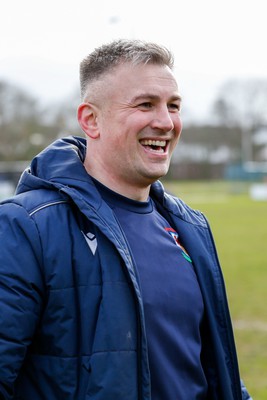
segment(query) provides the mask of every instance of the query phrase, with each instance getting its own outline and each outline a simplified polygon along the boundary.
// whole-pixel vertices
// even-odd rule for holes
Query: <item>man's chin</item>
[[[165,171],[163,171],[152,174],[149,174],[149,176],[147,176],[147,181],[148,179],[149,184],[151,184],[160,179],[164,177],[168,173],[168,169]]]

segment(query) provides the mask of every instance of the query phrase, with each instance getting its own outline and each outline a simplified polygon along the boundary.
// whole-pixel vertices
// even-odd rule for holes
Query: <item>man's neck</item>
[[[140,201],[142,202],[147,201],[150,191],[150,185],[142,187],[143,186],[135,186],[128,184],[118,182],[110,176],[107,179],[101,174],[93,172],[85,166],[87,165],[85,163],[84,165],[89,175],[111,190],[123,196],[136,201]]]

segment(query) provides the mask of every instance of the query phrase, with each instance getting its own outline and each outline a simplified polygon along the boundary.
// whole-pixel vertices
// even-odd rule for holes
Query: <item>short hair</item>
[[[103,45],[97,48],[81,61],[80,66],[80,82],[81,96],[82,100],[86,96],[87,87],[90,82],[98,80],[103,75],[111,71],[115,67],[123,63],[129,62],[133,65],[148,64],[166,65],[172,70],[174,65],[174,57],[170,50],[163,46],[152,42],[147,42],[139,40],[135,40],[119,39]]]

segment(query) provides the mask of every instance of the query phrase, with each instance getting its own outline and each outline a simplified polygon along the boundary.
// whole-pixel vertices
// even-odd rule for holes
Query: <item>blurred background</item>
[[[175,72],[183,99],[182,116],[184,125],[182,137],[174,154],[169,174],[164,180],[165,186],[192,206],[205,212],[212,226],[226,282],[239,354],[241,374],[254,399],[267,400],[267,320],[265,284],[267,277],[267,253],[265,247],[267,236],[267,58],[266,49],[267,27],[264,0],[249,2],[238,0],[170,0],[166,3],[151,1],[104,0],[95,2],[89,0],[63,1],[14,0],[10,2],[0,1],[0,200],[12,195],[20,175],[32,157],[57,138],[71,134],[84,136],[76,121],[76,110],[79,103],[79,62],[97,46],[116,38],[133,38],[155,41],[170,48],[175,56]]]
[[[267,171],[267,62],[266,47],[267,29],[264,0],[256,0],[252,3],[239,0],[189,0],[185,1],[171,0],[167,3],[137,0],[131,3],[120,0],[105,0],[94,2],[86,0],[68,1],[59,0],[55,1],[15,0],[11,2],[1,2],[0,47],[0,130],[1,137],[0,158],[0,172],[6,169],[21,170],[22,163],[15,162],[29,160],[44,147],[56,138],[70,133],[81,134],[76,119],[76,109],[79,102],[79,62],[98,45],[119,37],[134,38],[156,41],[170,48],[175,56],[176,65],[175,72],[183,99],[182,114],[184,129],[181,141],[174,156],[169,177],[183,179],[236,179],[257,180],[265,179]]]

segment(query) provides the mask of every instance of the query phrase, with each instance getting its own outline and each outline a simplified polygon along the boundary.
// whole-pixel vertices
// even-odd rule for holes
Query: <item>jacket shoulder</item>
[[[167,208],[169,212],[182,219],[186,222],[204,227],[207,227],[207,221],[205,215],[199,210],[194,209],[187,204],[181,199],[172,195],[165,193],[164,200],[165,207]]]
[[[157,205],[164,214],[168,213],[186,222],[191,224],[200,226],[207,229],[208,225],[207,220],[205,216],[201,211],[194,209],[187,204],[180,198],[165,190],[161,182],[157,181],[151,186],[151,192],[152,198],[156,201]]]
[[[38,211],[47,207],[57,204],[64,203],[68,203],[70,202],[69,198],[60,191],[43,189],[37,189],[35,190],[15,195],[12,197],[1,202],[0,206],[4,206],[7,213],[9,209],[15,210],[16,206],[23,208],[30,216],[34,214]]]

